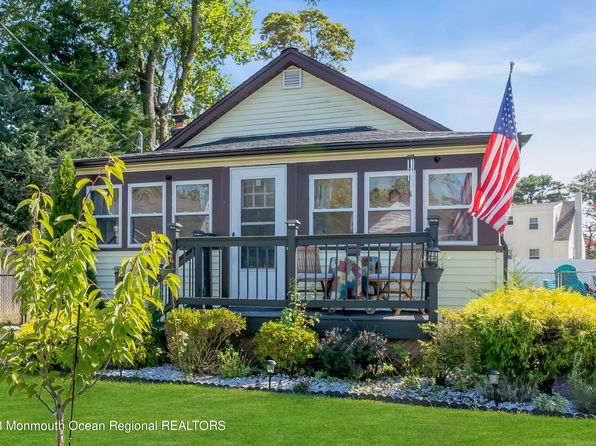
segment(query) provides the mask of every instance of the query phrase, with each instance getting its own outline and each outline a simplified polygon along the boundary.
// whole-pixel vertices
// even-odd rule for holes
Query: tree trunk
[[[199,42],[199,19],[198,14],[199,4],[198,0],[193,0],[191,6],[191,22],[190,39],[183,58],[181,62],[181,73],[174,86],[173,108],[174,112],[181,112],[183,104],[183,96],[187,91],[187,87],[190,80],[191,68]]]
[[[163,144],[167,140],[169,136],[168,117],[168,112],[169,112],[167,104],[160,104],[157,111],[158,117],[160,136],[160,144]]]
[[[56,412],[56,417],[57,425],[56,436],[57,446],[63,446],[64,444],[64,407],[58,407],[57,411]]]
[[[143,105],[143,112],[148,122],[150,128],[149,132],[148,143],[150,150],[155,150],[156,146],[156,129],[157,123],[155,111],[155,85],[156,63],[156,56],[161,44],[161,39],[156,37],[153,49],[147,53],[147,56],[145,60],[143,49],[139,49],[139,74],[140,90],[142,95]]]

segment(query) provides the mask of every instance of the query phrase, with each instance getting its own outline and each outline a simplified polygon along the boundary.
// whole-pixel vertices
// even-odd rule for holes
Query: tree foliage
[[[517,183],[514,198],[514,202],[518,204],[532,204],[559,201],[564,200],[568,194],[564,183],[554,180],[551,175],[530,175],[520,179]]]
[[[261,26],[260,34],[263,44],[260,49],[260,58],[269,59],[276,57],[280,52],[289,47],[294,47],[315,59],[340,71],[345,71],[345,63],[351,60],[354,50],[355,42],[346,28],[339,23],[333,22],[321,11],[317,9],[306,9],[297,13],[289,12],[272,12],[263,19]]]
[[[18,284],[15,298],[31,321],[22,330],[4,332],[0,341],[0,378],[10,383],[10,394],[19,390],[37,399],[55,418],[58,424],[57,445],[63,445],[65,411],[71,402],[91,389],[99,378],[98,372],[108,367],[110,363],[132,362],[135,344],[142,341],[142,335],[149,331],[151,317],[145,306],[149,303],[161,308],[159,293],[161,279],[175,296],[180,282],[176,276],[171,274],[162,279],[160,275],[161,265],[167,262],[170,254],[170,243],[167,237],[154,233],[149,241],[142,245],[140,252],[122,262],[119,273],[122,279],[113,289],[113,298],[102,305],[101,290],[88,280],[87,271],[96,268],[96,251],[102,235],[93,216],[94,205],[88,194],[82,199],[80,217],[64,216],[55,220],[73,220],[72,226],[60,237],[53,229],[51,218],[54,200],[33,185],[33,194],[18,206],[29,210],[32,222],[31,229],[18,236],[16,247],[10,250],[0,249],[1,267],[14,274]],[[107,187],[100,192],[109,208],[113,199],[112,177],[122,181],[124,165],[118,158],[110,158],[110,162],[95,180],[84,179],[77,183],[76,194],[86,186],[99,182]]]
[[[596,169],[592,169],[575,177],[569,187],[570,191],[575,192],[581,192],[584,203],[584,229],[586,249],[586,257],[590,259],[596,259]]]
[[[119,12],[120,26],[114,27],[111,32],[115,47],[123,60],[135,67],[134,84],[140,91],[144,114],[150,127],[148,146],[155,148],[158,138],[162,144],[169,135],[170,113],[185,110],[197,115],[229,91],[229,79],[220,71],[226,60],[230,59],[240,63],[247,62],[253,56],[254,48],[250,41],[253,33],[252,23],[255,11],[251,7],[253,0],[170,0],[157,2],[144,0],[104,0]]]
[[[54,202],[50,220],[53,226],[57,236],[61,235],[67,231],[72,225],[72,221],[55,222],[59,217],[65,215],[70,215],[75,216],[78,212],[78,202],[76,194],[76,174],[74,164],[70,155],[66,154],[63,158],[62,163],[54,175],[51,192]]]

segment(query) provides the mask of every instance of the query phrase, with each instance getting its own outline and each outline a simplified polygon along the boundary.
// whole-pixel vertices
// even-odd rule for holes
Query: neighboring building
[[[99,205],[107,243],[99,254],[98,282],[109,289],[114,282],[112,268],[146,240],[151,231],[165,232],[171,221],[183,224],[181,237],[192,237],[202,231],[236,238],[216,241],[232,247],[213,250],[205,271],[195,264],[196,277],[210,276],[209,287],[194,287],[202,295],[233,305],[235,299],[269,300],[259,306],[273,305],[276,299],[286,299],[282,268],[286,248],[239,247],[244,236],[285,237],[287,220],[300,220],[298,235],[318,240],[314,252],[319,253],[318,274],[328,274],[331,257],[345,255],[336,251],[338,240],[356,239],[356,234],[403,234],[404,238],[374,245],[384,263],[383,270],[387,274],[406,250],[401,249],[404,240],[422,239],[429,215],[440,215],[439,239],[445,270],[438,289],[439,306],[457,308],[482,291],[503,285],[503,253],[496,230],[467,214],[490,132],[460,132],[452,130],[293,49],[288,49],[188,125],[181,128],[154,152],[122,155],[127,167],[124,187],[120,186],[118,201],[110,212]],[[103,158],[75,160],[78,176],[93,176],[107,160]],[[361,235],[356,246],[362,252],[371,251],[371,236]],[[520,144],[525,144],[531,136],[520,134]],[[413,278],[419,272],[415,264]],[[280,241],[268,240],[269,246]]]
[[[511,258],[532,260],[543,259],[585,259],[585,247],[583,242],[582,225],[582,203],[581,194],[577,193],[573,201],[569,201],[534,204],[514,204],[504,236],[505,241],[508,246]]]

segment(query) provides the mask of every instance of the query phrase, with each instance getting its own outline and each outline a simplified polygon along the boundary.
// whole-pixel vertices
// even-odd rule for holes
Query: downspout
[[[503,235],[499,235],[501,243],[503,247],[504,262],[503,263],[503,272],[504,284],[507,284],[508,277],[509,249],[507,244],[504,239]]]

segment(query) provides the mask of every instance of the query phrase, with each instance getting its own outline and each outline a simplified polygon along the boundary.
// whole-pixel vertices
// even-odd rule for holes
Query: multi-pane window
[[[152,232],[164,233],[164,187],[163,183],[146,183],[144,184],[133,184],[129,185],[129,237],[130,245],[139,245],[149,240]]]
[[[529,229],[532,230],[538,230],[539,228],[538,218],[536,217],[530,217],[529,220]]]
[[[369,233],[385,233],[408,232],[413,231],[413,209],[414,203],[413,192],[414,182],[412,176],[409,172],[381,172],[366,174],[365,182],[366,200],[366,228]]]
[[[184,181],[184,182],[173,182],[173,212],[175,222],[182,224],[181,237],[187,237],[195,236],[205,232],[210,232],[211,216],[211,181]]]
[[[540,259],[540,250],[536,248],[530,248],[529,251],[529,259]]]
[[[91,192],[90,197],[94,205],[94,216],[97,221],[97,225],[102,235],[103,240],[99,247],[117,247],[121,246],[121,192],[119,184],[113,187],[113,198],[112,205],[108,207],[104,198],[100,193],[96,192],[97,189],[105,189],[105,186],[95,186]]]
[[[311,220],[310,225],[312,234],[341,234],[354,233],[356,222],[355,216],[356,200],[356,174],[333,174],[331,175],[311,175],[310,180],[310,202]]]
[[[425,170],[425,195],[426,215],[436,215],[440,217],[439,232],[439,240],[443,242],[467,244],[475,243],[476,223],[467,211],[472,201],[473,188],[476,181],[476,173],[474,169],[449,170]]]
[[[275,236],[275,178],[241,179],[241,236]],[[272,248],[264,248],[252,247],[250,248],[242,248],[241,253],[241,268],[275,268],[275,250]]]

